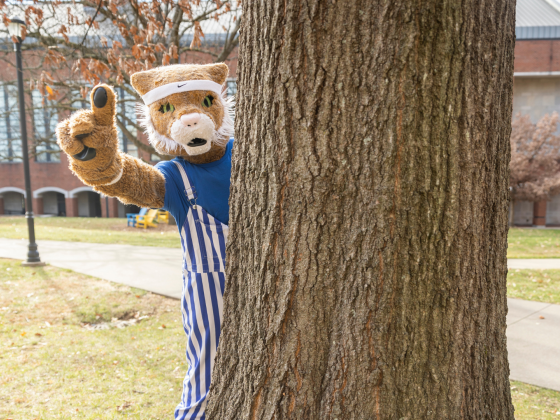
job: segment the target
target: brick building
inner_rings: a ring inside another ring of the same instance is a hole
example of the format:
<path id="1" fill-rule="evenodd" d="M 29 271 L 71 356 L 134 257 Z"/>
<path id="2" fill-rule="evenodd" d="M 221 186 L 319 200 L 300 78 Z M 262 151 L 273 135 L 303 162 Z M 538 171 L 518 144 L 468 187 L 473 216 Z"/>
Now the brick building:
<path id="1" fill-rule="evenodd" d="M 36 215 L 54 215 L 74 217 L 125 217 L 125 213 L 139 211 L 135 206 L 125 206 L 115 198 L 103 197 L 84 184 L 69 171 L 67 157 L 51 141 L 42 146 L 38 139 L 44 138 L 54 139 L 55 128 L 59 120 L 68 117 L 68 112 L 61 116 L 51 109 L 42 105 L 43 98 L 37 90 L 25 95 L 28 138 L 30 152 L 36 155 L 30 158 L 30 169 L 33 200 L 33 210 Z M 23 166 L 21 156 L 21 140 L 19 136 L 19 116 L 16 89 L 14 85 L 15 75 L 14 69 L 3 63 L 0 67 L 0 214 L 25 214 L 25 190 Z M 121 150 L 152 164 L 158 163 L 159 157 L 138 148 L 134 143 L 127 141 L 119 130 Z M 123 101 L 121 112 L 135 122 L 136 116 L 133 102 L 122 90 L 117 92 L 120 98 L 126 98 L 129 102 Z M 235 74 L 238 60 L 234 59 L 226 61 L 230 67 L 231 77 L 228 81 L 228 93 L 232 96 L 236 91 Z M 196 54 L 182 56 L 180 62 L 210 62 L 209 58 Z M 77 108 L 90 108 L 86 100 L 78 104 Z M 138 138 L 147 145 L 147 140 L 142 133 L 137 133 Z"/>
<path id="2" fill-rule="evenodd" d="M 557 111 L 560 115 L 560 0 L 517 0 L 516 19 L 516 41 L 515 50 L 513 115 L 520 113 L 530 116 L 532 122 L 536 123 L 542 116 Z M 556 226 L 560 225 L 560 194 L 548 201 L 536 202 L 515 202 L 513 212 L 515 225 Z"/>
<path id="3" fill-rule="evenodd" d="M 560 0 L 517 0 L 513 114 L 528 114 L 533 122 L 537 122 L 543 115 L 557 111 L 560 115 Z M 35 213 L 74 216 L 96 216 L 123 217 L 128 210 L 116 199 L 102 197 L 71 174 L 65 154 L 54 150 L 42 150 L 30 163 Z M 24 190 L 22 159 L 17 157 L 21 150 L 21 142 L 18 148 L 19 117 L 17 111 L 17 102 L 13 84 L 7 83 L 16 79 L 13 70 L 3 65 L 0 70 L 0 214 L 24 214 Z M 560 226 L 560 194 L 548 202 L 515 202 L 514 225 Z M 30 137 L 51 136 L 58 120 L 66 116 L 52 115 L 40 106 L 41 98 L 38 92 L 33 92 L 25 98 L 33 110 L 27 114 Z M 121 150 L 154 164 L 154 157 L 124 139 L 121 134 Z M 235 78 L 237 59 L 228 60 L 232 77 L 228 84 L 231 94 L 235 93 Z M 197 55 L 181 57 L 181 62 L 209 62 L 207 58 Z M 128 117 L 135 118 L 133 106 L 126 110 Z"/>

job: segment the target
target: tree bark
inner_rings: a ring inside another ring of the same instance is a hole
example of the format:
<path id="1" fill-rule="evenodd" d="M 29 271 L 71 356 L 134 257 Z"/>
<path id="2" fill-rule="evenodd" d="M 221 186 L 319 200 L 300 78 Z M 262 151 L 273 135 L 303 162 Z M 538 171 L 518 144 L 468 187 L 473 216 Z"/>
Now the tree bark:
<path id="1" fill-rule="evenodd" d="M 271 0 L 245 2 L 240 42 L 239 86 L 230 207 L 230 233 L 223 327 L 207 412 L 207 419 L 318 419 L 513 419 L 506 345 L 506 297 L 508 209 L 508 164 L 510 156 L 515 5 L 513 1 L 389 0 Z"/>

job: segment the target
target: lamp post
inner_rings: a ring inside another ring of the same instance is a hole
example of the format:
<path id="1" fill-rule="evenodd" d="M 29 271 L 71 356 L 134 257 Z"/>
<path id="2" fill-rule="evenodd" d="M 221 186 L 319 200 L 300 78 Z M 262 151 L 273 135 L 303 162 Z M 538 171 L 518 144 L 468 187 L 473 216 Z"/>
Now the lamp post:
<path id="1" fill-rule="evenodd" d="M 27 259 L 22 265 L 29 266 L 37 266 L 44 265 L 40 259 L 35 240 L 34 223 L 32 207 L 32 199 L 27 139 L 25 109 L 21 45 L 24 35 L 25 22 L 17 17 L 13 17 L 10 22 L 8 28 L 9 34 L 14 38 L 14 49 L 16 53 L 16 60 L 20 122 L 20 128 L 22 143 L 24 173 L 26 194 L 26 216 L 28 227 L 29 237 L 29 241 Z"/>

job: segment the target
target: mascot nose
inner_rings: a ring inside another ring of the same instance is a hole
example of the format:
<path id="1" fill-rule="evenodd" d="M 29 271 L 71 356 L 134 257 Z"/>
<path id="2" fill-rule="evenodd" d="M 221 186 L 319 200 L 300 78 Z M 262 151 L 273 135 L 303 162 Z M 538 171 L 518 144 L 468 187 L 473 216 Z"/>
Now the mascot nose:
<path id="1" fill-rule="evenodd" d="M 183 125 L 188 127 L 192 127 L 197 125 L 197 124 L 200 120 L 200 114 L 196 113 L 193 113 L 189 114 L 185 114 L 181 116 L 180 120 Z"/>

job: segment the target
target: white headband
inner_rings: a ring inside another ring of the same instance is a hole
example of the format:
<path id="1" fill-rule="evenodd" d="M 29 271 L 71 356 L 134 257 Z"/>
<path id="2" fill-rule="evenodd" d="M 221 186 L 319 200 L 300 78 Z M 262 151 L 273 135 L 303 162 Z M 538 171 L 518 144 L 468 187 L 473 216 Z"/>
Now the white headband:
<path id="1" fill-rule="evenodd" d="M 219 95 L 222 93 L 222 86 L 210 80 L 188 80 L 190 81 L 175 82 L 160 86 L 143 95 L 142 98 L 146 106 L 147 106 L 161 99 L 176 93 L 199 90 L 206 91 L 212 91 Z"/>

